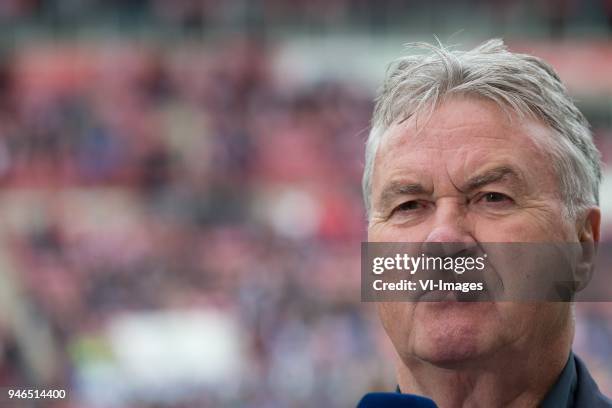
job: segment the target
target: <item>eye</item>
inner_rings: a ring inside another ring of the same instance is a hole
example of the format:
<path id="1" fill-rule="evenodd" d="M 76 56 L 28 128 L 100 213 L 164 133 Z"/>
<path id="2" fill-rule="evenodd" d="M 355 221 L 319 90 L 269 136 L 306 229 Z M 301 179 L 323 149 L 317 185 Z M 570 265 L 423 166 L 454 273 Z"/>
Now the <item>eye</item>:
<path id="1" fill-rule="evenodd" d="M 514 202 L 510 197 L 502 193 L 496 192 L 487 192 L 482 195 L 478 198 L 477 202 L 481 202 L 495 204 L 502 204 L 507 203 L 509 204 Z"/>
<path id="2" fill-rule="evenodd" d="M 427 207 L 427 204 L 418 200 L 411 200 L 403 203 L 396 207 L 393 212 L 405 212 L 403 213 L 411 212 L 415 212 L 415 211 L 423 209 Z"/>
<path id="3" fill-rule="evenodd" d="M 411 200 L 404 203 L 403 203 L 397 207 L 397 210 L 402 211 L 414 210 L 420 208 L 421 206 L 419 202 L 415 200 Z"/>

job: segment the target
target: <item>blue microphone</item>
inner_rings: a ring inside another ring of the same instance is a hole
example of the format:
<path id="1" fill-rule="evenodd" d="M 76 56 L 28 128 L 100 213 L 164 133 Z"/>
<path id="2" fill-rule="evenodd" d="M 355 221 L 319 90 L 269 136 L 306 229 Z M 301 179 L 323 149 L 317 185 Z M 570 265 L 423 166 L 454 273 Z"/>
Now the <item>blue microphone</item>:
<path id="1" fill-rule="evenodd" d="M 357 407 L 358 408 L 438 408 L 434 401 L 428 398 L 416 395 L 396 393 L 368 393 L 362 398 Z"/>

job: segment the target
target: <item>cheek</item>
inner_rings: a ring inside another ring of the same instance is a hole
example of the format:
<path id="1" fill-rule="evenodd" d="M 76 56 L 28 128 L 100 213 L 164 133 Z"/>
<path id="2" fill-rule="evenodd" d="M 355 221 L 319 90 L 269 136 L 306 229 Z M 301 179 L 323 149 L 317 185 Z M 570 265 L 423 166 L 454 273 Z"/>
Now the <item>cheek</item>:
<path id="1" fill-rule="evenodd" d="M 473 235 L 475 240 L 485 243 L 492 242 L 523 242 L 526 235 L 526 226 L 523 220 L 516 216 L 514 219 L 499 219 L 495 220 L 485 219 L 478 219 L 473 222 Z"/>
<path id="2" fill-rule="evenodd" d="M 388 331 L 393 329 L 391 322 L 398 320 L 401 311 L 397 303 L 393 302 L 380 302 L 376 304 L 379 317 L 386 331 Z"/>
<path id="3" fill-rule="evenodd" d="M 367 238 L 368 242 L 385 242 L 385 225 L 381 223 L 375 221 L 368 227 L 367 232 Z"/>
<path id="4" fill-rule="evenodd" d="M 396 347 L 400 345 L 405 345 L 407 336 L 410 332 L 412 327 L 413 314 L 414 310 L 414 304 L 403 302 L 381 302 L 377 304 L 378 314 L 383 326 L 389 337 Z"/>
<path id="5" fill-rule="evenodd" d="M 407 226 L 395 224 L 388 222 L 378 224 L 368 227 L 368 242 L 424 242 L 427 238 L 431 230 L 431 226 L 429 223 L 425 222 L 415 225 Z"/>
<path id="6" fill-rule="evenodd" d="M 569 303 L 556 302 L 540 303 L 500 302 L 498 305 L 500 312 L 500 319 L 504 328 L 506 342 L 518 342 L 522 341 L 534 343 L 535 338 L 550 339 L 550 335 L 555 335 L 561 333 L 567 322 L 569 315 Z"/>
<path id="7" fill-rule="evenodd" d="M 536 303 L 506 302 L 498 302 L 497 307 L 499 312 L 498 316 L 502 327 L 506 328 L 510 332 L 520 335 L 524 331 L 524 327 L 532 327 L 534 323 L 529 321 L 536 315 L 537 309 Z"/>
<path id="8" fill-rule="evenodd" d="M 394 228 L 392 224 L 388 222 L 385 221 L 381 222 L 376 222 L 368 228 L 368 242 L 402 242 L 405 240 L 401 239 L 406 235 L 401 233 L 401 230 Z"/>

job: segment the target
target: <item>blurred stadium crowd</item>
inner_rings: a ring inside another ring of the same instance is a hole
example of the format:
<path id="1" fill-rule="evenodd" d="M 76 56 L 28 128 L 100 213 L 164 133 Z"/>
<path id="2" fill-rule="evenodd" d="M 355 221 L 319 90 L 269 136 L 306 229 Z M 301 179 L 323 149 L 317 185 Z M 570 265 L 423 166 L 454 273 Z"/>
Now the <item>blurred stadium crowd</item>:
<path id="1" fill-rule="evenodd" d="M 341 29 L 354 29 L 378 32 L 415 29 L 428 33 L 445 28 L 457 21 L 474 23 L 460 24 L 458 28 L 481 29 L 542 35 L 558 38 L 584 33 L 601 33 L 612 32 L 612 0 L 457 0 L 432 0 L 424 2 L 412 0 L 240 0 L 225 1 L 210 0 L 3 0 L 0 4 L 0 19 L 4 28 L 26 26 L 36 29 L 42 25 L 64 32 L 83 29 L 95 25 L 122 31 L 132 32 L 152 27 L 162 31 L 196 32 L 225 31 L 234 29 L 266 32 L 278 30 L 300 31 L 324 33 Z"/>
<path id="2" fill-rule="evenodd" d="M 0 387 L 50 385 L 67 389 L 72 399 L 49 406 L 62 407 L 262 407 L 351 406 L 363 392 L 393 388 L 393 374 L 372 306 L 360 304 L 359 252 L 365 229 L 360 189 L 363 147 L 372 107 L 373 90 L 361 83 L 326 80 L 306 86 L 288 73 L 274 70 L 276 47 L 251 36 L 235 35 L 204 44 L 186 42 L 163 48 L 134 42 L 34 42 L 6 53 L 0 61 L 0 225 L 3 239 L 0 255 Z M 584 358 L 606 392 L 612 394 L 612 306 L 603 304 L 578 304 L 576 352 Z M 612 154 L 610 122 L 599 120 L 594 127 L 606 159 Z M 0 16 L 35 9 L 42 1 L 2 1 Z M 347 7 L 347 1 L 295 2 L 305 7 Z M 115 2 L 153 9 L 169 6 L 163 1 Z M 217 2 L 180 1 L 183 6 L 206 4 L 213 11 Z"/>
<path id="3" fill-rule="evenodd" d="M 127 312 L 215 307 L 234 316 L 245 340 L 244 383 L 236 377 L 237 393 L 215 388 L 200 395 L 214 407 L 220 397 L 260 406 L 291 406 L 290 401 L 319 401 L 321 406 L 333 406 L 332 395 L 345 393 L 344 370 L 351 369 L 356 393 L 372 374 L 373 344 L 359 306 L 359 244 L 363 229 L 359 184 L 363 138 L 371 108 L 369 93 L 328 82 L 309 89 L 279 89 L 269 72 L 266 51 L 260 44 L 238 38 L 214 50 L 176 49 L 163 55 L 140 48 L 120 46 L 100 52 L 73 48 L 25 51 L 6 61 L 2 75 L 0 162 L 8 249 L 15 262 L 14 276 L 36 319 L 47 321 L 58 352 L 54 381 L 75 385 L 88 381 L 81 369 L 96 362 L 108 320 Z M 5 328 L 2 332 L 5 355 L 2 366 L 2 384 L 31 382 L 19 361 L 21 340 Z"/>

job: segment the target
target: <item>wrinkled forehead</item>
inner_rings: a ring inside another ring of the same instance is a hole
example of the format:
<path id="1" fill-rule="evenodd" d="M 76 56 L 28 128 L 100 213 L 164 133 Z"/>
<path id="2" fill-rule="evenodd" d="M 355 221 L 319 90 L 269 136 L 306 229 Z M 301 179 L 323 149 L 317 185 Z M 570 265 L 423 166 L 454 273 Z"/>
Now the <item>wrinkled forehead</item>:
<path id="1" fill-rule="evenodd" d="M 433 110 L 426 110 L 418 112 L 407 119 L 397 121 L 389 127 L 383 136 L 377 153 L 377 157 L 385 156 L 406 148 L 418 146 L 422 148 L 456 149 L 462 146 L 485 147 L 489 148 L 519 146 L 523 148 L 546 150 L 551 139 L 551 129 L 543 123 L 531 117 L 512 112 L 510 109 L 503 109 L 495 102 L 481 98 L 465 97 L 455 97 L 446 101 Z"/>

